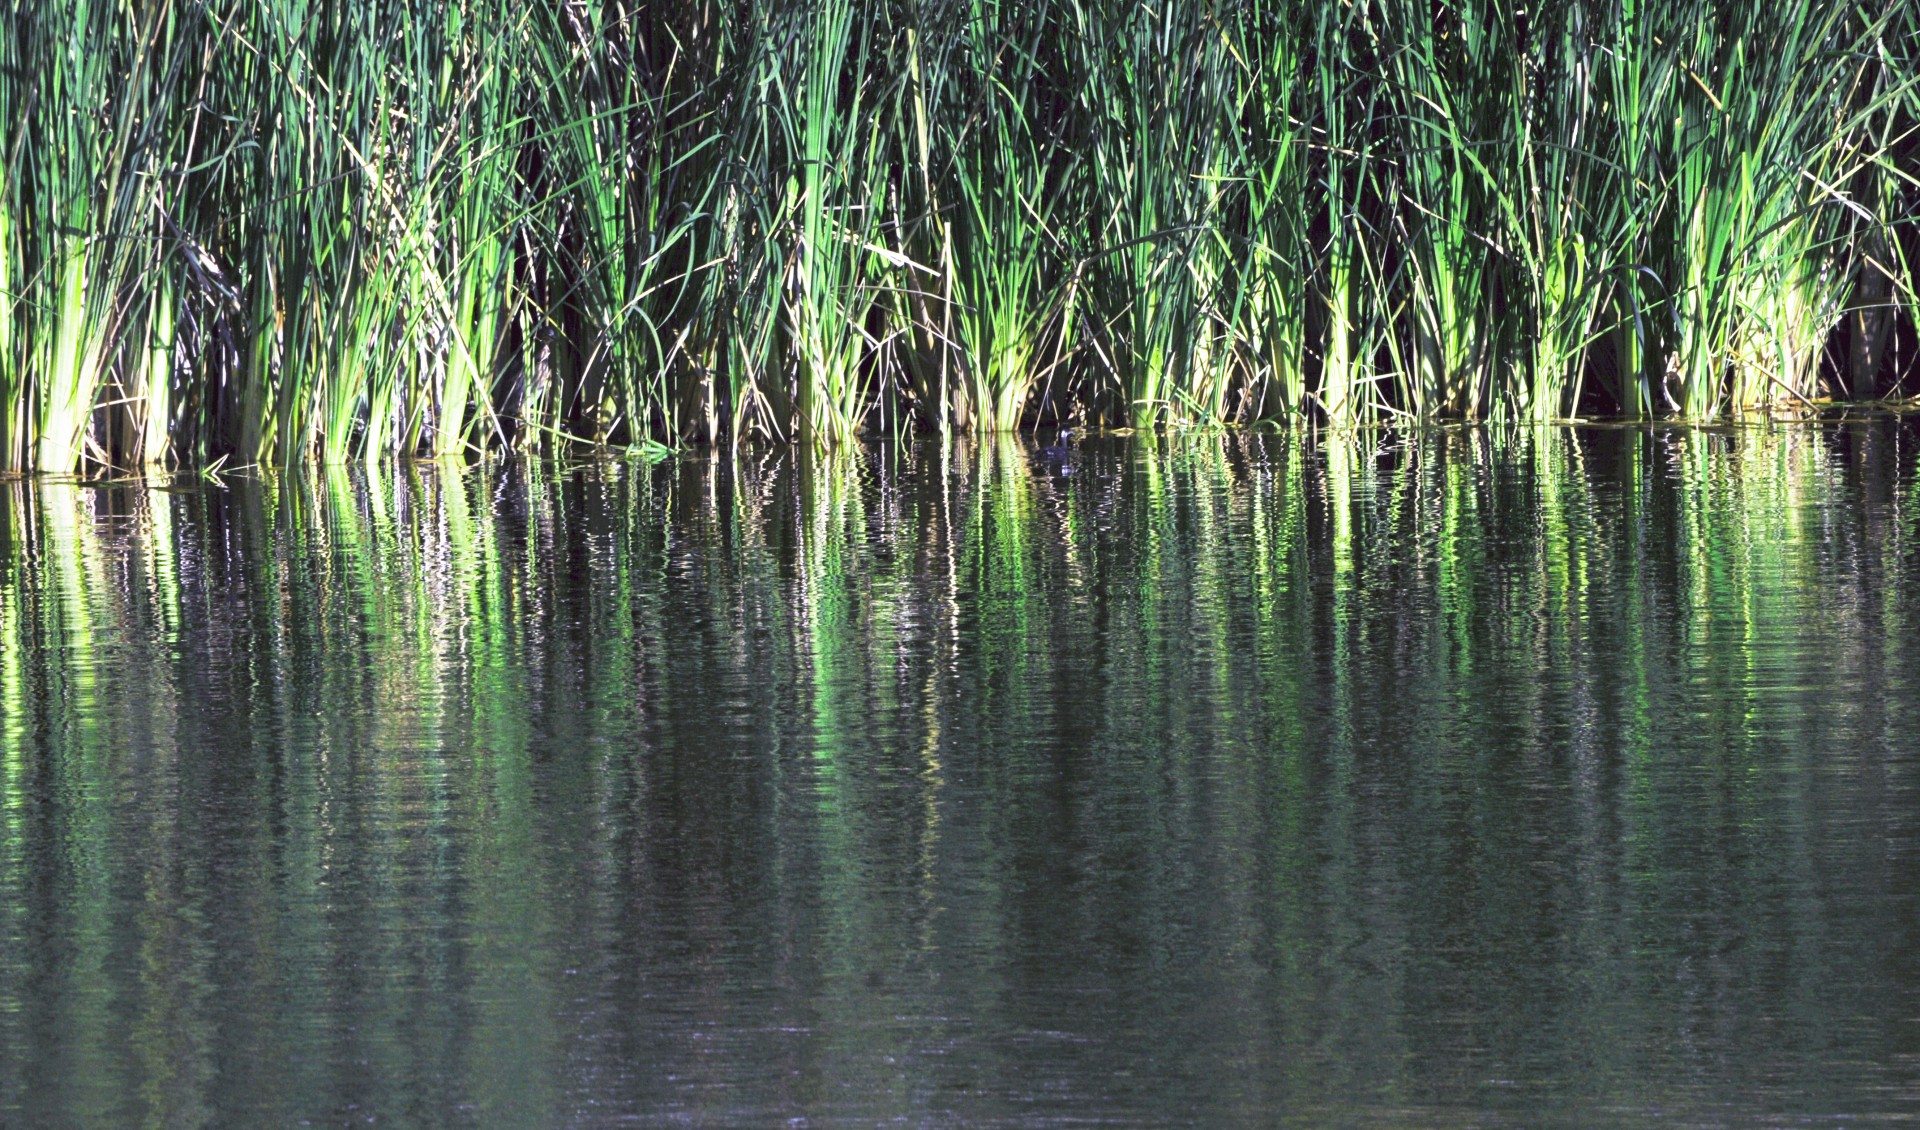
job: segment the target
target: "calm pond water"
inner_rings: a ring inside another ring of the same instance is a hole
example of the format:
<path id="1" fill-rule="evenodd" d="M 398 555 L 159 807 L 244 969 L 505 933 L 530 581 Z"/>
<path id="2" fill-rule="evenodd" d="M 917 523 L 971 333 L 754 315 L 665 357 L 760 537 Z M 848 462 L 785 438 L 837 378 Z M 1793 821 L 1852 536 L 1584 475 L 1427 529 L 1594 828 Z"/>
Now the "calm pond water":
<path id="1" fill-rule="evenodd" d="M 1364 435 L 1357 443 L 1253 435 L 889 447 L 808 466 L 787 452 L 559 469 L 511 465 L 169 488 L 0 483 L 0 1123 L 9 1126 L 525 1125 L 1809 1125 L 1902 1119 L 1920 1108 L 1920 431 L 1887 421 L 1809 428 Z"/>

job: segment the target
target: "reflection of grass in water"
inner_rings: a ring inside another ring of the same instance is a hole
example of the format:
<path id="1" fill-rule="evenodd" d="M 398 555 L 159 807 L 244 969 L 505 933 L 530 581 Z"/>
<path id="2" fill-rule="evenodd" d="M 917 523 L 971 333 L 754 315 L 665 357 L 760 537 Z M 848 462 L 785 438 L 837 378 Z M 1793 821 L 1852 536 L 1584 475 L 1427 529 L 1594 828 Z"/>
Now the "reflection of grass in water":
<path id="1" fill-rule="evenodd" d="M 1347 1053 L 1404 1053 L 1418 1037 L 1395 1019 L 1429 987 L 1325 956 L 1378 946 L 1447 953 L 1473 927 L 1496 959 L 1519 932 L 1583 969 L 1614 969 L 1686 899 L 1683 820 L 1707 820 L 1765 867 L 1801 867 L 1805 830 L 1781 829 L 1782 857 L 1754 838 L 1780 800 L 1781 714 L 1781 636 L 1870 639 L 1893 611 L 1816 588 L 1842 551 L 1899 556 L 1915 534 L 1903 511 L 1872 541 L 1828 435 L 1761 431 L 1453 434 L 1411 438 L 1211 433 L 1082 445 L 1065 477 L 1008 436 L 885 455 L 780 456 L 764 467 L 486 468 L 280 479 L 278 494 L 151 495 L 139 522 L 104 526 L 71 487 L 47 485 L 10 509 L 0 592 L 0 858 L 11 866 L 46 829 L 19 799 L 37 756 L 60 759 L 59 835 L 78 843 L 79 927 L 110 937 L 115 892 L 137 891 L 159 908 L 139 922 L 140 968 L 114 965 L 95 938 L 73 960 L 118 1003 L 84 1019 L 103 1094 L 142 1066 L 114 1058 L 122 1028 L 172 1054 L 168 1024 L 199 1031 L 195 979 L 278 969 L 277 991 L 313 1004 L 313 1025 L 345 1019 L 355 993 L 403 982 L 473 1006 L 366 1012 L 355 1055 L 414 1040 L 422 1062 L 458 1052 L 502 1109 L 551 1110 L 559 1098 L 499 1062 L 557 1056 L 568 984 L 548 959 L 624 937 L 638 914 L 687 916 L 705 1020 L 727 1020 L 731 866 L 784 886 L 784 944 L 826 947 L 830 1022 L 853 1021 L 953 953 L 1020 946 L 1035 928 L 1031 884 L 1059 875 L 1078 883 L 1048 908 L 1048 927 L 1124 939 L 1141 961 L 1166 959 L 1194 929 L 1230 939 L 1207 973 L 1273 1010 L 1232 1016 L 1249 1040 L 1328 1040 Z M 246 812 L 220 825 L 266 862 L 228 882 L 261 931 L 234 965 L 204 966 L 189 914 L 196 828 L 153 812 L 146 853 L 124 857 L 130 796 L 188 763 L 167 749 L 127 755 L 152 712 L 86 678 L 141 632 L 171 641 L 135 666 L 161 688 L 202 686 L 197 630 L 240 641 L 223 687 L 258 724 L 223 754 Z M 1520 865 L 1564 814 L 1582 863 L 1542 880 Z M 982 1016 L 1024 990 L 1019 969 L 997 968 L 958 992 Z M 1597 995 L 1577 998 L 1590 1034 L 1639 1020 Z M 689 910 L 649 884 L 690 867 L 706 901 Z M 1365 1028 L 1315 1029 L 1334 1000 L 1368 1013 Z M 323 1066 L 292 1066 L 286 1092 L 324 1093 Z M 1589 908 L 1574 933 L 1526 934 L 1571 906 Z M 901 1050 L 835 1034 L 837 1055 Z M 964 885 L 971 922 L 941 913 Z M 817 883 L 824 917 L 801 914 Z M 958 472 L 919 477 L 915 459 Z M 1382 748 L 1409 733 L 1430 746 Z"/>
<path id="2" fill-rule="evenodd" d="M 81 896 L 71 901 L 66 952 L 54 975 L 66 982 L 76 1030 L 83 1034 L 75 1068 L 95 1103 L 107 1101 L 117 1072 L 111 1046 L 120 1024 L 112 994 L 100 992 L 116 939 L 109 895 L 113 866 L 108 833 L 118 792 L 115 779 L 121 755 L 105 725 L 97 645 L 111 639 L 125 619 L 115 591 L 104 583 L 93 523 L 93 493 L 61 485 L 47 485 L 36 490 L 31 577 L 38 597 L 35 622 L 27 624 L 29 646 L 46 659 L 38 665 L 42 696 L 53 709 L 44 724 L 62 755 L 41 766 L 39 775 L 60 802 L 32 833 L 66 858 Z"/>
<path id="3" fill-rule="evenodd" d="M 824 812 L 841 812 L 843 728 L 860 714 L 861 670 L 853 633 L 858 621 L 856 610 L 862 578 L 848 540 L 852 523 L 862 504 L 858 465 L 849 452 L 818 455 L 810 451 L 797 456 L 798 508 L 795 516 L 797 560 L 794 613 L 810 664 L 814 734 L 810 751 L 816 775 L 814 785 Z"/>

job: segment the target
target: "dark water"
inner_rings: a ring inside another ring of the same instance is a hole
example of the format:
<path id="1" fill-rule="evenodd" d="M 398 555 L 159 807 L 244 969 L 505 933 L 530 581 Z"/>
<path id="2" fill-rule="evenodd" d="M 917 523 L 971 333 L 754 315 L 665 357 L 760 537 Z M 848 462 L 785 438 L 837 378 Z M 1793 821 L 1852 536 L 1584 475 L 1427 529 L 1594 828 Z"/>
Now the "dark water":
<path id="1" fill-rule="evenodd" d="M 884 450 L 804 468 L 788 453 L 560 470 L 513 465 L 179 490 L 0 484 L 0 1114 L 5 1126 L 521 1125 L 1792 1125 L 1908 1119 L 1920 1111 L 1920 433 L 1883 423 L 1807 429 L 1364 436 L 1357 444 L 1242 435 L 1084 443 L 1062 456 L 1028 442 Z"/>

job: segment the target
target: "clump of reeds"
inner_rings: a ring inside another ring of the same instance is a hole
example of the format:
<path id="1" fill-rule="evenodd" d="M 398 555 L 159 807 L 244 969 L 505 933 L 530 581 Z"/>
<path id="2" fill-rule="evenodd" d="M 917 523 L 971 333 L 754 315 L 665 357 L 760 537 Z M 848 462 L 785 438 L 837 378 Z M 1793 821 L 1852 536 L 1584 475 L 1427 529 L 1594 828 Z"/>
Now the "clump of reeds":
<path id="1" fill-rule="evenodd" d="M 1499 0 L 1143 5 L 1124 0 L 769 0 L 521 5 L 499 0 L 219 0 L 129 5 L 90 0 L 0 0 L 0 466 L 11 469 L 459 456 L 496 446 L 617 451 L 760 437 L 828 447 L 881 427 L 993 432 L 1075 419 L 1133 427 L 1297 420 L 1549 419 L 1596 413 L 1693 417 L 1902 393 L 1896 344 L 1911 340 L 1920 245 L 1920 17 L 1898 0 L 1533 4 Z"/>

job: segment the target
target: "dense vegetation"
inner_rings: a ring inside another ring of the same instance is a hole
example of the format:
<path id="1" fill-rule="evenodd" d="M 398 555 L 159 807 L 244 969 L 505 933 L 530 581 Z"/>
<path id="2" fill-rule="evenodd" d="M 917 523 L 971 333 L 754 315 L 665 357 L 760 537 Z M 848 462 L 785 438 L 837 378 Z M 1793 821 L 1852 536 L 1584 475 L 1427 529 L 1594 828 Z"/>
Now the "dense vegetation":
<path id="1" fill-rule="evenodd" d="M 298 462 L 460 452 L 496 444 L 665 444 L 761 437 L 832 445 L 864 429 L 921 426 L 981 432 L 1069 418 L 1135 426 L 1308 418 L 1336 424 L 1413 417 L 1548 419 L 1583 410 L 1706 417 L 1776 403 L 1884 394 L 1911 333 L 1920 192 L 1920 13 L 1906 0 L 1608 1 L 1539 6 L 1504 0 L 1145 4 L 1113 0 L 769 0 L 518 4 L 514 0 L 0 0 L 0 469 Z"/>

